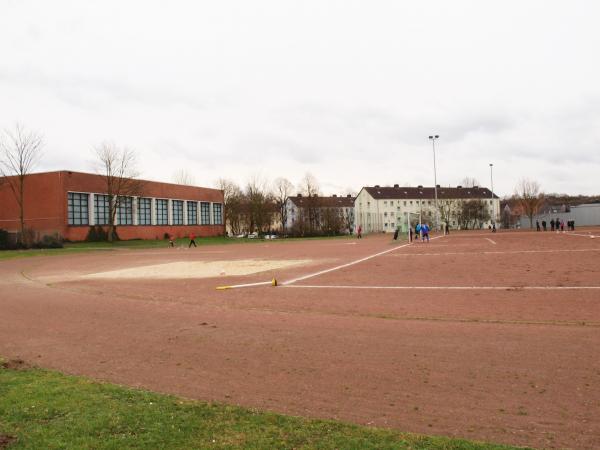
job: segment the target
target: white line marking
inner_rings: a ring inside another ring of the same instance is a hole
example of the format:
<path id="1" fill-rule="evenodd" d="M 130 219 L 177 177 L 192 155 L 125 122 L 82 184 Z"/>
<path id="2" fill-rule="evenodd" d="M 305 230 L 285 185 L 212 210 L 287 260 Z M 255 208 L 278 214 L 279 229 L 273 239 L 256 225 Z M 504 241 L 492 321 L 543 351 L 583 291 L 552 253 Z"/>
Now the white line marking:
<path id="1" fill-rule="evenodd" d="M 263 282 L 258 282 L 242 284 L 235 285 L 221 286 L 217 287 L 218 290 L 232 289 L 239 288 L 249 287 L 265 285 L 271 285 L 273 281 L 265 281 Z"/>
<path id="2" fill-rule="evenodd" d="M 428 253 L 404 253 L 391 256 L 396 257 L 402 257 L 425 256 L 434 256 L 457 255 L 468 255 L 472 256 L 486 254 L 494 255 L 499 254 L 509 254 L 532 253 L 554 253 L 577 252 L 596 252 L 600 251 L 600 248 L 592 248 L 588 249 L 567 249 L 545 250 L 525 250 L 503 251 L 495 251 L 473 252 L 450 252 Z"/>
<path id="3" fill-rule="evenodd" d="M 497 244 L 496 242 L 489 238 L 485 238 L 486 240 L 495 245 Z"/>
<path id="4" fill-rule="evenodd" d="M 600 286 L 362 286 L 340 285 L 287 285 L 283 287 L 297 288 L 320 289 L 362 289 L 385 290 L 600 290 Z"/>
<path id="5" fill-rule="evenodd" d="M 291 284 L 331 272 L 348 267 L 355 265 L 360 263 L 374 258 L 394 251 L 411 245 L 410 243 L 408 244 L 404 244 L 363 258 L 341 265 L 314 273 L 306 275 L 290 280 L 281 283 L 282 286 L 292 285 Z M 431 240 L 438 239 L 444 236 L 438 236 L 431 239 Z"/>
<path id="6" fill-rule="evenodd" d="M 591 238 L 600 237 L 590 234 L 583 234 L 573 233 L 569 233 L 566 235 L 573 236 L 578 236 Z"/>

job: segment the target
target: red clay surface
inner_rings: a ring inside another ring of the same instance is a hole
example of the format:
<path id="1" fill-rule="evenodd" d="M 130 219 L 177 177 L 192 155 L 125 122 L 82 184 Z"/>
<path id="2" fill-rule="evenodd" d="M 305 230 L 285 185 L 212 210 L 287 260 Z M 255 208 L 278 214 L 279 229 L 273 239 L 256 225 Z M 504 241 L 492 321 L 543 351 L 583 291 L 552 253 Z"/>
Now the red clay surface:
<path id="1" fill-rule="evenodd" d="M 600 438 L 600 229 L 567 234 L 524 232 L 466 232 L 400 248 L 387 235 L 355 240 L 294 241 L 179 249 L 127 250 L 3 261 L 0 265 L 0 355 L 70 373 L 200 399 L 266 409 L 288 414 L 330 418 L 421 433 L 444 435 L 535 447 L 599 448 Z M 313 259 L 312 265 L 246 276 L 183 280 L 83 280 L 82 274 L 175 261 L 250 259 Z M 266 286 L 216 291 L 218 285 L 268 281 L 275 275 L 280 283 L 348 263 L 387 250 L 391 252 L 283 287 Z"/>

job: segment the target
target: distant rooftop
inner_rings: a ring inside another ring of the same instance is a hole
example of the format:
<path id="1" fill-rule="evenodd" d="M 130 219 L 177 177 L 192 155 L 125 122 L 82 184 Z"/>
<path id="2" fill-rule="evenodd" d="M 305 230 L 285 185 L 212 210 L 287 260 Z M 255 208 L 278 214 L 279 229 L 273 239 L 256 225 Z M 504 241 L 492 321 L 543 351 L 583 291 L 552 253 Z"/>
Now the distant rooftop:
<path id="1" fill-rule="evenodd" d="M 334 195 L 332 196 L 319 196 L 307 197 L 300 194 L 294 196 L 290 196 L 289 198 L 297 207 L 302 207 L 316 200 L 319 207 L 353 207 L 354 205 L 355 197 L 351 195 L 341 196 Z"/>
<path id="2" fill-rule="evenodd" d="M 402 187 L 395 185 L 392 187 L 381 187 L 375 184 L 375 186 L 363 188 L 375 199 L 435 199 L 435 188 L 419 186 L 415 187 Z M 437 186 L 437 195 L 438 199 L 457 199 L 455 198 L 468 199 L 491 198 L 492 194 L 488 188 L 476 186 L 472 187 L 464 187 L 460 186 L 454 187 L 449 187 Z M 493 199 L 500 198 L 494 194 Z"/>

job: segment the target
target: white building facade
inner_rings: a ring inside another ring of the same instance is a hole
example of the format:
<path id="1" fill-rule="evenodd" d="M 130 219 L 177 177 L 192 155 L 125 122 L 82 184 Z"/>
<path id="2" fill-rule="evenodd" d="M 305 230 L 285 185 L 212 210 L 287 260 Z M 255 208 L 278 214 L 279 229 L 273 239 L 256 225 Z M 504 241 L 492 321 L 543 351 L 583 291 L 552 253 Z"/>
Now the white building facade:
<path id="1" fill-rule="evenodd" d="M 435 193 L 434 187 L 401 187 L 397 185 L 390 187 L 383 187 L 376 185 L 372 187 L 363 187 L 356 198 L 355 203 L 355 217 L 356 227 L 360 226 L 364 233 L 379 232 L 393 232 L 398 228 L 403 232 L 407 231 L 409 216 L 412 227 L 416 222 L 427 223 L 434 229 L 437 218 L 440 224 L 448 223 L 451 229 L 461 228 L 461 219 L 458 215 L 459 208 L 466 202 L 476 200 L 481 202 L 481 208 L 485 208 L 490 219 L 478 222 L 478 226 L 485 227 L 490 225 L 495 221 L 498 225 L 500 218 L 500 199 L 487 188 L 477 186 L 473 187 L 437 187 L 438 208 L 436 210 Z"/>

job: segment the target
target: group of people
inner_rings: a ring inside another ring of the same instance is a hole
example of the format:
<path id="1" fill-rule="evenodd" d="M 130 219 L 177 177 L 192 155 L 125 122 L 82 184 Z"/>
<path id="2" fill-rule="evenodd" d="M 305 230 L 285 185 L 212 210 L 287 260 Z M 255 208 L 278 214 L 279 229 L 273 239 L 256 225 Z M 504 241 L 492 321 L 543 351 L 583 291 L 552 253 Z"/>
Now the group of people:
<path id="1" fill-rule="evenodd" d="M 189 248 L 191 248 L 192 244 L 194 247 L 198 247 L 195 241 L 196 237 L 194 233 L 190 233 L 189 237 L 190 241 L 188 247 Z M 171 234 L 170 233 L 168 237 L 169 241 L 169 247 L 174 247 L 175 245 L 175 236 Z"/>
<path id="2" fill-rule="evenodd" d="M 429 236 L 430 228 L 428 224 L 426 223 L 422 224 L 418 223 L 415 226 L 415 234 L 417 237 L 417 242 L 420 235 L 421 241 L 423 242 L 427 241 L 428 243 L 430 239 Z M 409 236 L 411 243 L 413 240 L 413 233 L 412 229 L 413 228 L 409 229 Z"/>
<path id="3" fill-rule="evenodd" d="M 554 219 L 551 219 L 549 223 L 550 223 L 550 231 L 565 231 L 565 224 L 564 220 L 558 218 Z M 547 222 L 544 220 L 542 220 L 541 225 L 539 220 L 536 220 L 536 227 L 537 231 L 547 231 Z M 575 230 L 575 220 L 571 220 L 566 222 L 567 229 L 571 231 Z"/>

